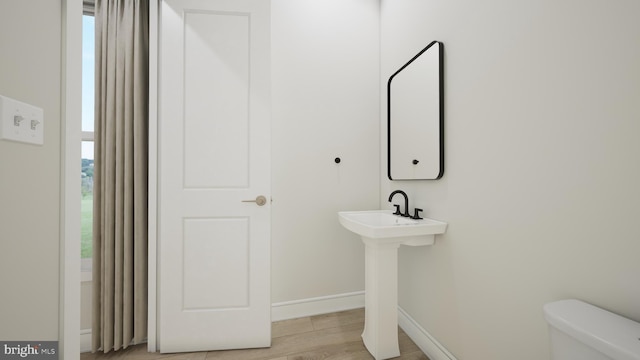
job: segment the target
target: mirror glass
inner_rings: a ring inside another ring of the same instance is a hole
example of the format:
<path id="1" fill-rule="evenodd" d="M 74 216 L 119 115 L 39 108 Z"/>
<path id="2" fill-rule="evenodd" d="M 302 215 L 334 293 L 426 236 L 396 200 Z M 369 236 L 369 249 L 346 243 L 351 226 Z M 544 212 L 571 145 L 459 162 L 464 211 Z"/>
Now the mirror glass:
<path id="1" fill-rule="evenodd" d="M 434 180 L 442 177 L 444 170 L 443 125 L 443 94 L 442 43 L 434 40 L 388 79 L 388 176 L 390 180 L 412 180 L 421 179 Z"/>

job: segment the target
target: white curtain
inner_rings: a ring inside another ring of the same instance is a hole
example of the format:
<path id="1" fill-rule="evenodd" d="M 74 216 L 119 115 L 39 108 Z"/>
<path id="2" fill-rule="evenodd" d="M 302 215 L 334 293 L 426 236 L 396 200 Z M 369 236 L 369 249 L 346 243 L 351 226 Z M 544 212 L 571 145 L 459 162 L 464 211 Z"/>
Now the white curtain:
<path id="1" fill-rule="evenodd" d="M 130 345 L 142 342 L 147 335 L 147 191 L 148 135 L 148 0 L 96 0 L 95 7 L 96 40 L 95 100 L 94 229 L 93 248 L 93 313 L 92 346 L 94 352 L 100 350 L 107 352 L 126 348 Z"/>

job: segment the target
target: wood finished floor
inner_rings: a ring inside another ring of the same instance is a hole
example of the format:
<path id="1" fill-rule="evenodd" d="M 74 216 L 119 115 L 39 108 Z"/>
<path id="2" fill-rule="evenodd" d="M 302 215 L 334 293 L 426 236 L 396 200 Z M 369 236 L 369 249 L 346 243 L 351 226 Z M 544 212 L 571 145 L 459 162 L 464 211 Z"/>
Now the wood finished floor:
<path id="1" fill-rule="evenodd" d="M 147 360 L 159 359 L 178 360 L 202 360 L 207 359 L 224 360 L 228 359 L 237 360 L 337 360 L 348 359 L 369 360 L 373 358 L 367 351 L 362 342 L 361 336 L 364 326 L 364 309 L 352 310 L 328 314 L 276 322 L 272 325 L 272 344 L 271 348 L 203 352 L 176 354 L 170 354 L 148 353 L 146 344 L 137 345 L 123 351 L 101 354 L 83 353 L 80 360 L 118 359 Z M 413 360 L 430 360 L 399 327 L 399 339 L 401 356 L 394 359 Z"/>

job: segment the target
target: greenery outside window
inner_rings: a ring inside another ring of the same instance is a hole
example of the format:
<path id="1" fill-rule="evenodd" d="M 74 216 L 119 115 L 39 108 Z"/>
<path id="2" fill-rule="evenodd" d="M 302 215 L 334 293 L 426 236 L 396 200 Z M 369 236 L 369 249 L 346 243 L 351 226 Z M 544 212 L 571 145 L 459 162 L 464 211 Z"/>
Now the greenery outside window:
<path id="1" fill-rule="evenodd" d="M 89 13 L 86 8 L 83 17 L 82 72 L 82 116 L 81 185 L 81 272 L 91 272 L 92 266 L 92 259 L 93 195 L 94 133 L 94 94 L 95 42 L 95 23 L 93 14 Z"/>

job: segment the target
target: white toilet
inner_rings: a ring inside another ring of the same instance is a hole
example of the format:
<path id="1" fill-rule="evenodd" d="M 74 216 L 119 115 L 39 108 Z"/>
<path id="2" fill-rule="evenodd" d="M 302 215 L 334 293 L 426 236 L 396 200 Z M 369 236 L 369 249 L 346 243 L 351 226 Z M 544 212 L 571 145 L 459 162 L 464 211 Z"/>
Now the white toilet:
<path id="1" fill-rule="evenodd" d="M 552 360 L 640 360 L 640 324 L 631 320 L 578 300 L 562 300 L 544 305 L 544 313 L 549 326 L 551 342 Z"/>

